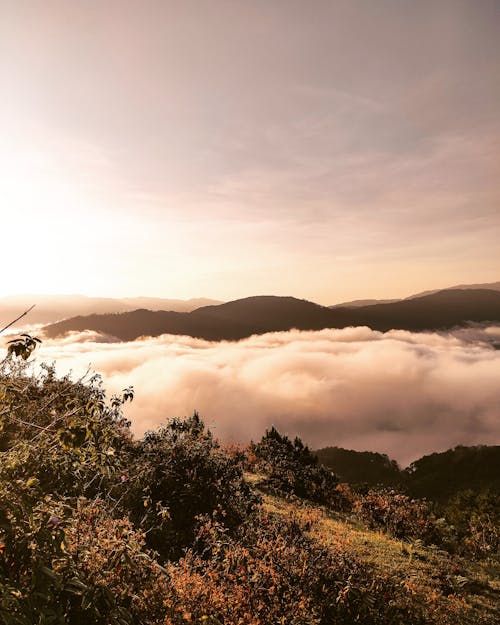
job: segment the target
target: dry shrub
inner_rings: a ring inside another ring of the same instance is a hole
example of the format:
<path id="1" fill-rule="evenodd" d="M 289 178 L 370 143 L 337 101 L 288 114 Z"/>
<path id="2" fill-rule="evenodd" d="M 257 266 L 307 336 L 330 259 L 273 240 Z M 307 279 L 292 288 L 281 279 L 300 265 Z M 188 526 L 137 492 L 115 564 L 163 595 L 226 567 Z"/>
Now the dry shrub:
<path id="1" fill-rule="evenodd" d="M 435 521 L 430 505 L 426 501 L 412 499 L 406 495 L 389 490 L 370 490 L 367 494 L 358 496 L 354 502 L 354 509 L 357 515 L 372 529 L 383 529 L 397 538 L 416 538 L 430 544 L 440 544 L 442 538 L 438 526 Z"/>

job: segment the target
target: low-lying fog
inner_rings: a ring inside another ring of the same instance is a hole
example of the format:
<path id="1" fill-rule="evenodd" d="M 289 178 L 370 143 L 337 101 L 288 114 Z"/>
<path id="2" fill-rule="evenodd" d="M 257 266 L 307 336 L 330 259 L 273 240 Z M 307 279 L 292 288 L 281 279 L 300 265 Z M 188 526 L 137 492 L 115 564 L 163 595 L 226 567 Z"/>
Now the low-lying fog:
<path id="1" fill-rule="evenodd" d="M 60 374 L 72 370 L 75 378 L 89 367 L 103 375 L 109 394 L 133 384 L 136 392 L 135 401 L 125 408 L 137 436 L 174 416 L 185 416 L 197 409 L 220 439 L 245 442 L 260 437 L 272 423 L 290 435 L 299 435 L 314 448 L 330 445 L 384 452 L 404 465 L 426 453 L 447 449 L 458 444 L 498 444 L 500 440 L 500 351 L 492 346 L 500 342 L 500 327 L 473 328 L 444 334 L 393 331 L 383 334 L 363 327 L 339 330 L 293 331 L 255 336 L 242 341 L 213 343 L 188 337 L 168 335 L 120 344 L 91 333 L 74 334 L 61 340 L 46 340 L 36 356 L 38 362 L 55 360 Z"/>

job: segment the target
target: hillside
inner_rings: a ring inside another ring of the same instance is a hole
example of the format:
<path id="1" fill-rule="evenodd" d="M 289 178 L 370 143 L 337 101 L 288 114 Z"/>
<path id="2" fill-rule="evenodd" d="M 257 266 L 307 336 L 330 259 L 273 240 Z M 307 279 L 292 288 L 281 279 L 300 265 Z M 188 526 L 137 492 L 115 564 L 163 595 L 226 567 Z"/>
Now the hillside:
<path id="1" fill-rule="evenodd" d="M 79 316 L 46 326 L 43 330 L 48 337 L 59 336 L 69 331 L 91 330 L 115 336 L 122 340 L 132 340 L 142 335 L 156 336 L 164 333 L 183 334 L 210 340 L 237 340 L 255 334 L 293 329 L 312 330 L 364 325 L 377 330 L 403 329 L 416 331 L 451 328 L 469 322 L 500 322 L 500 291 L 476 289 L 472 290 L 448 290 L 410 300 L 351 308 L 343 307 L 332 309 L 291 297 L 257 296 L 217 305 L 202 307 L 188 313 L 140 310 L 120 314 Z"/>
<path id="2" fill-rule="evenodd" d="M 471 447 L 460 446 L 446 451 L 427 455 L 412 463 L 407 469 L 407 487 L 413 496 L 420 497 L 425 497 L 439 501 L 448 499 L 460 491 L 470 490 L 476 493 L 485 487 L 500 493 L 500 446 L 487 446 L 483 445 Z"/>
<path id="3" fill-rule="evenodd" d="M 356 308 L 352 312 L 357 325 L 366 325 L 374 329 L 384 331 L 392 329 L 402 329 L 416 331 L 435 329 L 445 329 L 461 325 L 468 321 L 477 322 L 500 320 L 500 291 L 477 289 L 469 290 L 447 290 L 420 297 L 387 304 L 380 304 Z M 345 311 L 346 309 L 336 309 Z"/>
<path id="4" fill-rule="evenodd" d="M 284 297 L 263 296 L 247 298 L 224 304 L 199 308 L 191 313 L 155 312 L 140 310 L 125 314 L 80 316 L 44 327 L 45 334 L 50 337 L 58 336 L 69 331 L 92 330 L 115 336 L 123 340 L 132 340 L 143 335 L 157 336 L 164 333 L 183 334 L 210 340 L 235 340 L 271 331 L 287 330 L 293 327 L 304 329 L 321 329 L 329 326 L 331 314 L 328 309 L 307 301 Z"/>
<path id="5" fill-rule="evenodd" d="M 462 284 L 449 287 L 445 289 L 440 289 L 425 291 L 412 295 L 405 299 L 412 299 L 426 295 L 432 294 L 442 290 L 475 290 L 479 289 L 486 290 L 491 290 L 500 291 L 500 281 L 496 282 L 488 283 Z"/>
<path id="6" fill-rule="evenodd" d="M 496 623 L 498 602 L 500 598 L 500 576 L 483 563 L 479 564 L 465 559 L 455 559 L 436 549 L 422 544 L 402 541 L 378 530 L 367 528 L 365 524 L 348 515 L 330 512 L 327 508 L 300 501 L 291 502 L 285 498 L 270 494 L 263 489 L 263 507 L 285 520 L 292 518 L 301 519 L 308 529 L 308 534 L 326 549 L 333 548 L 338 552 L 355 556 L 372 567 L 378 576 L 397 578 L 402 588 L 406 589 L 414 602 L 426 601 L 429 611 L 421 623 L 432 623 L 434 618 L 448 625 L 472 625 L 479 623 L 492 625 Z M 251 476 L 258 490 L 260 478 Z M 434 611 L 434 617 L 429 613 Z"/>

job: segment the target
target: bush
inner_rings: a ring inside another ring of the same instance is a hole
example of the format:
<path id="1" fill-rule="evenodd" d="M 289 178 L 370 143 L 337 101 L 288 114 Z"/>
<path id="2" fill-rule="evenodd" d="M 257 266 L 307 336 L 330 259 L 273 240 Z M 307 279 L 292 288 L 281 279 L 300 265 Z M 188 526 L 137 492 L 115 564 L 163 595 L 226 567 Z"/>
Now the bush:
<path id="1" fill-rule="evenodd" d="M 233 528 L 242 522 L 256 501 L 250 487 L 244 479 L 241 464 L 235 461 L 234 456 L 225 452 L 204 425 L 196 412 L 193 417 L 183 420 L 174 419 L 168 424 L 153 432 L 148 432 L 137 445 L 130 465 L 123 474 L 121 509 L 130 515 L 137 528 L 147 535 L 147 544 L 154 549 L 164 558 L 177 558 L 193 539 L 199 515 L 209 514 L 219 519 L 227 528 Z"/>
<path id="2" fill-rule="evenodd" d="M 84 625 L 132 625 L 137 622 L 160 623 L 159 617 L 164 611 L 160 591 L 164 578 L 159 567 L 145 549 L 143 535 L 135 531 L 127 519 L 112 519 L 103 509 L 102 502 L 90 502 L 80 499 L 77 506 L 45 495 L 40 501 L 35 499 L 27 486 L 14 488 L 2 489 L 0 495 L 0 621 L 6 625 L 30 625 L 37 623 Z"/>
<path id="3" fill-rule="evenodd" d="M 443 540 L 430 505 L 426 501 L 411 499 L 406 495 L 390 490 L 371 490 L 365 495 L 359 495 L 354 502 L 354 509 L 357 515 L 372 529 L 382 528 L 396 538 L 409 539 L 418 539 L 430 544 L 440 544 Z"/>
<path id="4" fill-rule="evenodd" d="M 372 529 L 382 529 L 398 539 L 416 539 L 428 544 L 434 544 L 452 553 L 457 553 L 470 558 L 497 557 L 500 541 L 499 529 L 500 523 L 500 497 L 496 492 L 476 493 L 465 491 L 459 494 L 444 507 L 435 506 L 424 500 L 412 499 L 406 495 L 390 490 L 371 490 L 366 494 L 357 496 L 354 500 L 353 508 L 358 516 Z"/>
<path id="5" fill-rule="evenodd" d="M 3 452 L 0 468 L 0 480 L 8 482 L 29 480 L 40 492 L 62 496 L 92 496 L 109 494 L 123 467 L 127 465 L 132 441 L 129 429 L 129 422 L 122 416 L 121 405 L 130 397 L 131 390 L 127 388 L 122 397 L 112 397 L 109 406 L 105 400 L 105 394 L 100 376 L 93 376 L 87 383 L 70 381 L 69 377 L 56 378 L 53 367 L 44 367 L 38 375 L 28 375 L 27 366 L 24 362 L 20 365 L 11 364 L 9 371 L 0 371 L 0 446 Z"/>

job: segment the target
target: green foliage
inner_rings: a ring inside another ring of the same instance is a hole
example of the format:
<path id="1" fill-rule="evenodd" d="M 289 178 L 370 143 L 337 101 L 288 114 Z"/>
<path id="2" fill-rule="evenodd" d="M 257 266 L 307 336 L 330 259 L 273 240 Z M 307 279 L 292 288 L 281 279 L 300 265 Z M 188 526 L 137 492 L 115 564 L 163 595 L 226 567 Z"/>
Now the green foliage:
<path id="1" fill-rule="evenodd" d="M 37 623 L 84 625 L 132 625 L 142 620 L 143 616 L 157 615 L 162 603 L 160 598 L 152 602 L 160 583 L 158 579 L 159 568 L 145 549 L 142 534 L 133 530 L 129 520 L 110 517 L 101 501 L 88 502 L 80 497 L 77 503 L 47 496 L 36 500 L 28 485 L 16 484 L 15 488 L 3 488 L 0 494 L 0 621 L 6 625 L 30 625 Z"/>
<path id="2" fill-rule="evenodd" d="M 53 367 L 45 365 L 39 375 L 30 375 L 24 364 L 0 372 L 0 448 L 3 452 L 3 460 L 0 466 L 0 480 L 6 481 L 35 479 L 40 492 L 62 496 L 95 495 L 109 491 L 118 473 L 127 462 L 131 439 L 128 422 L 120 412 L 126 396 L 112 398 L 111 405 L 107 406 L 101 380 L 98 376 L 93 376 L 87 383 L 71 381 L 68 377 L 57 378 Z M 131 391 L 126 389 L 127 398 Z"/>
<path id="3" fill-rule="evenodd" d="M 251 453 L 255 455 L 258 467 L 268 475 L 267 485 L 284 493 L 288 493 L 337 508 L 342 506 L 345 502 L 338 488 L 338 477 L 328 469 L 318 464 L 318 459 L 302 441 L 297 437 L 292 441 L 285 435 L 281 434 L 273 427 L 267 431 L 260 442 L 251 446 Z"/>

